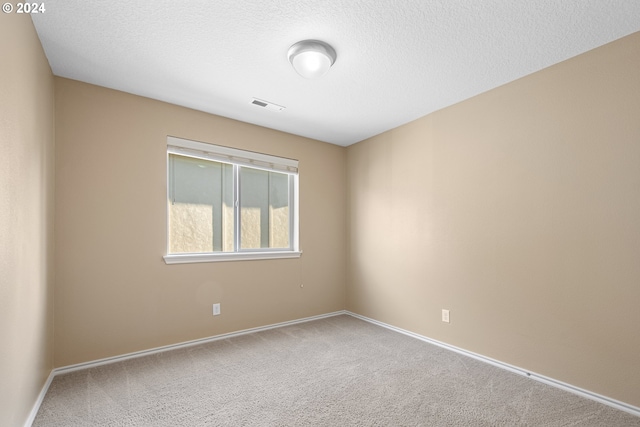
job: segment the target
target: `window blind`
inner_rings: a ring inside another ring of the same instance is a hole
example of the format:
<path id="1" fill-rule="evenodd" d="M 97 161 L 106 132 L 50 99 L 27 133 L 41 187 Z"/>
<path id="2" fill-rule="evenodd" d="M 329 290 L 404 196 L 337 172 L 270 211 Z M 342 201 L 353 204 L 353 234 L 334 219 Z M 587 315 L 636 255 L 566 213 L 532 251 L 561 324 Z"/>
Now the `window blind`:
<path id="1" fill-rule="evenodd" d="M 168 136 L 167 139 L 167 151 L 174 154 L 217 161 L 225 163 L 231 163 L 249 167 L 272 171 L 284 172 L 297 175 L 298 171 L 298 160 L 291 159 L 254 152 L 249 152 L 245 150 L 238 150 L 233 148 Z"/>

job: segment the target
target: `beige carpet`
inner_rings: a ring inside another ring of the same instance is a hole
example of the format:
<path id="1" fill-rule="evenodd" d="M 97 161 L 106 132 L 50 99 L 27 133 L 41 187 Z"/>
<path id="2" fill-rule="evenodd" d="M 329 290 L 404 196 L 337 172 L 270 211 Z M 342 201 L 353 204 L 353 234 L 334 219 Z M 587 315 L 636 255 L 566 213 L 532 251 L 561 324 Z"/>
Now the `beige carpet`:
<path id="1" fill-rule="evenodd" d="M 640 426 L 640 418 L 595 402 L 346 315 L 342 315 L 139 358 L 58 376 L 54 379 L 37 416 L 33 426 L 418 426 Z"/>

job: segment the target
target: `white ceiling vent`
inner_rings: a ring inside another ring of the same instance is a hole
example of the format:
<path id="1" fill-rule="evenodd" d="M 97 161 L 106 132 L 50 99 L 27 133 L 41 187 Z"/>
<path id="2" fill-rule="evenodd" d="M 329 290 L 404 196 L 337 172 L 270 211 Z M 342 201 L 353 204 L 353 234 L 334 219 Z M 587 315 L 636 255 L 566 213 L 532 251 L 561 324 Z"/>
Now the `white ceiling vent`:
<path id="1" fill-rule="evenodd" d="M 286 107 L 281 106 L 264 100 L 253 98 L 251 103 L 254 105 L 264 108 L 269 110 L 278 112 L 284 110 Z"/>

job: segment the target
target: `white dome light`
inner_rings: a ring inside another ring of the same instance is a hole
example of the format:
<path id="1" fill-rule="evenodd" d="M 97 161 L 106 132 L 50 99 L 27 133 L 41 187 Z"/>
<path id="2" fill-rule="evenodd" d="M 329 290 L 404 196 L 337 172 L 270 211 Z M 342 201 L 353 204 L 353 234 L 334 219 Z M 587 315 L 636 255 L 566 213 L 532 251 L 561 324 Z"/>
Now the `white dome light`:
<path id="1" fill-rule="evenodd" d="M 305 40 L 292 45 L 288 53 L 289 60 L 297 73 L 304 77 L 309 79 L 318 78 L 324 75 L 334 63 L 337 56 L 335 50 L 329 45 L 321 41 L 315 40 Z"/>

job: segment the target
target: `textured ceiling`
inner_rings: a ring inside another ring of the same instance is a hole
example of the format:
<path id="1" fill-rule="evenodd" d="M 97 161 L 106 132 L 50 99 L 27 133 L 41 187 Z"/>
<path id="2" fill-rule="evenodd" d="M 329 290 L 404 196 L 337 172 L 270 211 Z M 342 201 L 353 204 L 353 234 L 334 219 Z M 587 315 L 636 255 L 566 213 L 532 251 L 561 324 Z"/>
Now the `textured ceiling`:
<path id="1" fill-rule="evenodd" d="M 54 74 L 340 145 L 349 145 L 640 30 L 640 1 L 636 0 L 375 0 L 202 0 L 186 1 L 164 0 L 117 0 L 101 1 L 69 0 L 46 3 L 46 13 L 31 16 Z M 303 39 L 319 39 L 333 45 L 339 57 L 329 73 L 317 80 L 305 80 L 293 70 L 287 58 L 288 47 Z M 250 104 L 254 97 L 287 107 L 282 112 L 275 112 Z"/>

